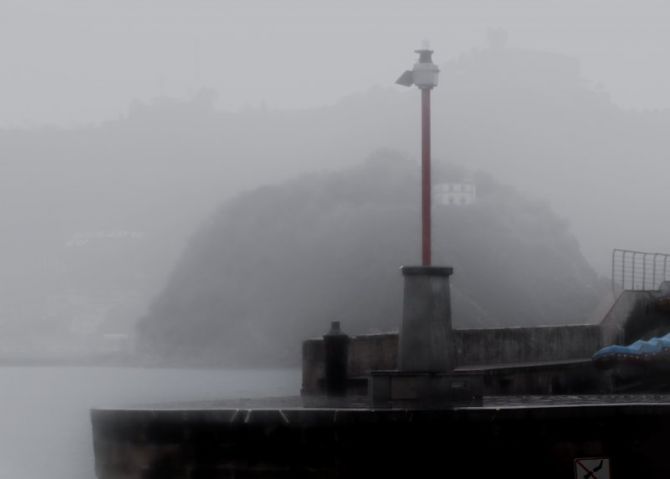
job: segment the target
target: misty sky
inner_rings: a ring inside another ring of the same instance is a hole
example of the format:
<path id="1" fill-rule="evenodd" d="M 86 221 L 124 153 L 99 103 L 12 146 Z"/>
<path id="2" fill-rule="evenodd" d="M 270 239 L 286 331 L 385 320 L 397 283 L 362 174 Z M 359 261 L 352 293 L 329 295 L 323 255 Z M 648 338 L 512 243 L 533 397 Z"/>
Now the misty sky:
<path id="1" fill-rule="evenodd" d="M 670 108 L 670 74 L 665 47 L 670 41 L 670 5 L 663 1 L 580 0 L 560 1 L 515 0 L 497 1 L 402 1 L 234 0 L 0 0 L 0 126 L 73 125 L 121 116 L 133 100 L 147 100 L 160 95 L 186 97 L 204 86 L 217 90 L 220 108 L 236 110 L 247 107 L 303 108 L 333 103 L 342 97 L 378 85 L 391 85 L 400 72 L 415 60 L 411 50 L 429 38 L 439 63 L 486 44 L 486 30 L 503 27 L 509 34 L 509 45 L 567 54 L 580 59 L 585 77 L 594 85 L 601 84 L 618 105 L 633 108 Z"/>

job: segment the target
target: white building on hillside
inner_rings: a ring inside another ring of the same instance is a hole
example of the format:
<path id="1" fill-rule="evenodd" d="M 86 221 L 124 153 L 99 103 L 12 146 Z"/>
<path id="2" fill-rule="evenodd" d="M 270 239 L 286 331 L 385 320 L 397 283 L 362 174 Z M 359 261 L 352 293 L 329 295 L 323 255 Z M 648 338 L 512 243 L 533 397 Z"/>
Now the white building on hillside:
<path id="1" fill-rule="evenodd" d="M 472 204 L 476 201 L 476 188 L 474 183 L 469 181 L 465 181 L 458 183 L 444 183 L 436 184 L 433 188 L 433 193 L 435 204 L 464 206 Z"/>

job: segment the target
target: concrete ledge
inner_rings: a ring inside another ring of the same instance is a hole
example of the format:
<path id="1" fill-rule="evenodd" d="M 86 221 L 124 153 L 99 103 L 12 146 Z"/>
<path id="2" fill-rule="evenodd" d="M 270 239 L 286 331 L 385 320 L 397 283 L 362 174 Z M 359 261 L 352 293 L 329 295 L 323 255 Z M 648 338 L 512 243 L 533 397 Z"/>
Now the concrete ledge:
<path id="1" fill-rule="evenodd" d="M 611 375 L 598 371 L 590 359 L 580 360 L 509 364 L 481 365 L 458 368 L 455 372 L 481 377 L 484 393 L 488 395 L 504 395 L 589 394 L 605 394 L 613 391 L 613 384 Z"/>
<path id="2" fill-rule="evenodd" d="M 598 325 L 566 325 L 560 326 L 518 327 L 487 329 L 455 329 L 453 335 L 458 367 L 488 364 L 564 361 L 589 358 L 602 347 L 601 333 Z"/>
<path id="3" fill-rule="evenodd" d="M 537 399 L 521 406 L 507 402 L 488 407 L 470 407 L 440 410 L 320 409 L 142 410 L 94 410 L 91 414 L 98 479 L 196 478 L 243 477 L 249 478 L 284 477 L 320 478 L 421 477 L 450 477 L 468 471 L 475 477 L 507 477 L 556 479 L 575 476 L 574 463 L 576 458 L 601 457 L 609 459 L 613 477 L 670 478 L 670 464 L 667 460 L 666 439 L 670 424 L 670 403 L 608 404 L 595 400 L 588 404 L 561 404 L 560 398 L 547 398 L 545 403 Z"/>

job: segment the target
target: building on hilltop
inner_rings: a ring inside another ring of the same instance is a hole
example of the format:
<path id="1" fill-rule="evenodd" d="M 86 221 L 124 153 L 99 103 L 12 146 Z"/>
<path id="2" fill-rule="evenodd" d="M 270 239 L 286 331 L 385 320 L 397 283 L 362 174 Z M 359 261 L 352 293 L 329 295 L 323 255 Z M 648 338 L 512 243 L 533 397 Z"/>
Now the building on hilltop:
<path id="1" fill-rule="evenodd" d="M 436 184 L 434 187 L 434 200 L 437 204 L 444 205 L 452 205 L 463 206 L 473 204 L 476 200 L 476 187 L 474 183 L 468 180 L 457 183 L 452 183 L 448 182 Z"/>

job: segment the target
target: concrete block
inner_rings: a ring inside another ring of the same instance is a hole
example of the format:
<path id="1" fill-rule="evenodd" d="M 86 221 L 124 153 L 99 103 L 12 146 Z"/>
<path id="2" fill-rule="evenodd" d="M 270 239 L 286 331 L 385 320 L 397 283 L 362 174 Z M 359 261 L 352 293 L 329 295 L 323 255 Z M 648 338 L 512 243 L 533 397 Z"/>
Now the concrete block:
<path id="1" fill-rule="evenodd" d="M 447 372 L 454 368 L 454 351 L 452 334 L 449 277 L 453 271 L 450 267 L 409 267 L 405 266 L 401 269 L 404 279 L 403 313 L 400 337 L 399 369 L 403 371 L 424 372 Z"/>

